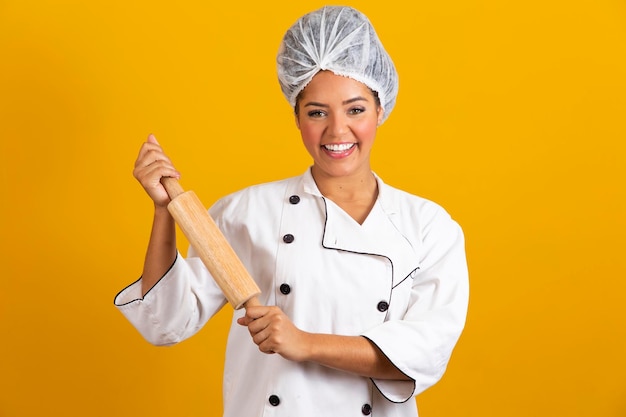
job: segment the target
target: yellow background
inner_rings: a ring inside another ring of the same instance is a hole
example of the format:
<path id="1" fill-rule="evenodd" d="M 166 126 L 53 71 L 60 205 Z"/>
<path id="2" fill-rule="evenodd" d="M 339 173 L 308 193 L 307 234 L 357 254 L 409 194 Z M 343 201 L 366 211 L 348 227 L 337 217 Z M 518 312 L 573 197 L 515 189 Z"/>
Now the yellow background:
<path id="1" fill-rule="evenodd" d="M 169 349 L 147 344 L 113 306 L 113 295 L 139 276 L 151 219 L 151 204 L 130 173 L 141 141 L 154 132 L 183 173 L 182 186 L 195 191 L 207 206 L 225 194 L 251 184 L 301 174 L 310 163 L 276 80 L 274 58 L 282 33 L 297 17 L 323 4 L 318 1 L 235 2 L 73 1 L 0 0 L 0 417 L 55 416 L 220 416 L 222 363 L 230 306 L 193 338 Z M 401 75 L 398 106 L 380 130 L 372 165 L 386 182 L 441 203 L 464 226 L 471 277 L 471 301 L 466 329 L 442 381 L 418 397 L 421 417 L 626 416 L 626 186 L 626 4 L 620 0 L 446 1 L 364 1 L 353 4 L 369 15 Z"/>

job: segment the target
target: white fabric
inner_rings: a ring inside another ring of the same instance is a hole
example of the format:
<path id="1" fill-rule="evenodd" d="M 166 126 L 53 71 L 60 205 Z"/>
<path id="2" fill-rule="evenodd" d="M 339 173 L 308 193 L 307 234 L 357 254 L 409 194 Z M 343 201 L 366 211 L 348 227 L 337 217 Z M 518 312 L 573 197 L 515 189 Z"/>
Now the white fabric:
<path id="1" fill-rule="evenodd" d="M 365 222 L 361 226 L 319 192 L 308 170 L 304 175 L 286 180 L 250 187 L 220 200 L 210 209 L 210 213 L 262 290 L 261 303 L 280 306 L 300 329 L 311 332 L 362 335 L 375 343 L 398 368 L 413 380 L 407 382 L 372 380 L 310 363 L 295 363 L 274 355 L 261 354 L 246 330 L 234 322 L 244 311 L 235 311 L 227 347 L 224 380 L 224 417 L 259 416 L 311 417 L 360 415 L 363 404 L 372 406 L 372 415 L 406 417 L 417 417 L 415 402 L 409 400 L 438 381 L 444 372 L 453 348 L 464 326 L 468 300 L 468 281 L 463 235 L 460 228 L 439 205 L 385 185 L 379 178 L 379 199 Z M 171 269 L 142 299 L 139 280 L 122 291 L 115 298 L 115 304 L 148 341 L 159 346 L 176 343 L 195 334 L 227 302 L 192 249 L 186 259 L 179 255 Z M 274 407 L 267 399 L 272 395 L 277 395 L 281 403 Z M 376 308 L 381 300 L 390 303 L 387 312 Z M 280 284 L 289 284 L 291 291 L 287 296 L 281 293 Z M 281 239 L 286 234 L 293 234 L 294 241 L 288 244 Z M 288 201 L 292 194 L 301 197 L 296 205 Z"/>
<path id="2" fill-rule="evenodd" d="M 392 60 L 385 50 L 368 18 L 356 9 L 350 7 L 326 6 L 303 16 L 287 30 L 280 45 L 277 57 L 277 71 L 281 89 L 291 106 L 295 106 L 298 95 L 319 71 L 328 70 L 338 75 L 349 77 L 361 82 L 378 93 L 384 113 L 381 123 L 385 121 L 395 105 L 398 88 L 398 75 Z"/>

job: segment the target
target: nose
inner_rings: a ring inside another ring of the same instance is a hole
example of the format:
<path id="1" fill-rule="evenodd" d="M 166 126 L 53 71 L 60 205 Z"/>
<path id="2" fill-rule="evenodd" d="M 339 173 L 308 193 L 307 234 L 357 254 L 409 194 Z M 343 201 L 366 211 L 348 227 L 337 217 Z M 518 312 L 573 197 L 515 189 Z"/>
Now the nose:
<path id="1" fill-rule="evenodd" d="M 329 134 L 333 137 L 339 138 L 346 134 L 349 130 L 348 120 L 346 116 L 342 114 L 331 114 L 328 120 L 328 126 L 327 130 Z"/>

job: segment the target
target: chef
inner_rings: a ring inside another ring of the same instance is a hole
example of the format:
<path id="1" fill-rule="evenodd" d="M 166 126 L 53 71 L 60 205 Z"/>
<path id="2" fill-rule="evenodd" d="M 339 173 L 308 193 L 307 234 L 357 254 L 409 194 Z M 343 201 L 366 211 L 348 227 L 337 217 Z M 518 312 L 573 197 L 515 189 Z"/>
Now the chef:
<path id="1" fill-rule="evenodd" d="M 224 416 L 418 416 L 414 397 L 440 380 L 465 323 L 469 291 L 463 232 L 457 222 L 438 204 L 388 185 L 370 169 L 370 155 L 378 126 L 386 120 L 395 103 L 398 86 L 397 71 L 366 16 L 350 7 L 328 6 L 302 16 L 285 34 L 277 57 L 279 81 L 283 92 L 294 109 L 296 125 L 313 162 L 301 176 L 248 187 L 221 199 L 208 210 L 263 293 L 258 297 L 262 305 L 234 311 L 227 347 L 223 388 Z M 172 345 L 192 336 L 228 302 L 192 248 L 185 257 L 177 250 L 174 223 L 166 208 L 169 198 L 160 183 L 160 178 L 180 176 L 152 135 L 140 149 L 133 173 L 155 204 L 155 214 L 142 277 L 116 295 L 115 305 L 151 344 Z"/>

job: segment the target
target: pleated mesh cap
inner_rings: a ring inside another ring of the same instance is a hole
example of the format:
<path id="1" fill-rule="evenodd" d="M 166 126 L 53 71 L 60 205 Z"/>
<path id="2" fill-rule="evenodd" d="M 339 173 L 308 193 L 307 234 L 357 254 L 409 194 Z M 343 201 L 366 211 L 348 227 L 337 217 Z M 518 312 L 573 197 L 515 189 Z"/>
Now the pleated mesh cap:
<path id="1" fill-rule="evenodd" d="M 295 106 L 297 96 L 319 71 L 328 70 L 336 74 L 357 80 L 377 92 L 384 110 L 383 121 L 387 119 L 395 104 L 398 90 L 398 77 L 394 64 L 384 48 L 368 18 L 361 12 L 351 7 L 333 6 L 326 6 L 301 17 L 290 27 L 284 36 L 277 55 L 277 71 L 281 89 L 291 106 Z"/>

